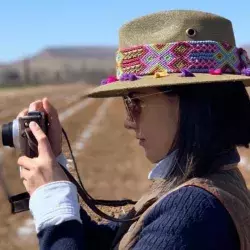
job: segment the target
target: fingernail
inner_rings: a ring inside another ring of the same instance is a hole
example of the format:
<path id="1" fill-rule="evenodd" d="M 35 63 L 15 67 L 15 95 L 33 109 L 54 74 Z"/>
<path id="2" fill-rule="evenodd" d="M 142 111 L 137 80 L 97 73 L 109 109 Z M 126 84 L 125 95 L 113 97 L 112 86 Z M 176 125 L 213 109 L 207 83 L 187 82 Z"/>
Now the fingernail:
<path id="1" fill-rule="evenodd" d="M 36 128 L 37 127 L 37 123 L 33 121 L 32 120 L 29 124 L 29 127 L 32 128 Z"/>

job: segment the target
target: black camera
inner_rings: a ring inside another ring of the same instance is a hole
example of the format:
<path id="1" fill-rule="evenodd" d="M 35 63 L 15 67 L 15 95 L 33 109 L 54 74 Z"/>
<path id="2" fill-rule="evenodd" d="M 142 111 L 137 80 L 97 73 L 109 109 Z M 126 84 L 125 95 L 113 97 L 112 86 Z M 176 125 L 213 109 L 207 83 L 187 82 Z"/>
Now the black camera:
<path id="1" fill-rule="evenodd" d="M 29 128 L 29 123 L 32 121 L 36 122 L 41 128 L 46 135 L 48 130 L 48 122 L 47 115 L 43 112 L 33 111 L 28 113 L 26 116 L 20 117 L 6 124 L 3 124 L 2 129 L 2 142 L 4 146 L 13 147 L 20 150 L 21 154 L 31 158 L 38 156 L 37 146 L 37 142 L 34 136 Z"/>

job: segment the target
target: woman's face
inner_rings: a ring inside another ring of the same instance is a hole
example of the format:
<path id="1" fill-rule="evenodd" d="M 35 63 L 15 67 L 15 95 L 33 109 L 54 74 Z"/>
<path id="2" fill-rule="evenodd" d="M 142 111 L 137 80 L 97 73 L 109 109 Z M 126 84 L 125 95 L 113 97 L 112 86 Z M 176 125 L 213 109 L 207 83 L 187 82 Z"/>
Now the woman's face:
<path id="1" fill-rule="evenodd" d="M 166 156 L 171 147 L 177 131 L 179 114 L 179 98 L 176 96 L 168 96 L 164 93 L 160 93 L 157 89 L 150 88 L 148 89 L 144 89 L 138 90 L 129 94 L 129 98 L 125 97 L 124 101 L 127 109 L 127 116 L 125 120 L 125 128 L 134 130 L 139 143 L 144 149 L 147 158 L 153 163 L 158 162 Z"/>

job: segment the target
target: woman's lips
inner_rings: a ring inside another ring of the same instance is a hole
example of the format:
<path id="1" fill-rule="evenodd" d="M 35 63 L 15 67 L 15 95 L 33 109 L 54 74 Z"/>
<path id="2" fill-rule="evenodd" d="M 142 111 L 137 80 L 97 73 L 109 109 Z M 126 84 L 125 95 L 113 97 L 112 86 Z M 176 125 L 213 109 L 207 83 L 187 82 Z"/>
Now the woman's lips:
<path id="1" fill-rule="evenodd" d="M 145 142 L 145 139 L 139 139 L 139 144 L 140 146 L 144 146 Z"/>

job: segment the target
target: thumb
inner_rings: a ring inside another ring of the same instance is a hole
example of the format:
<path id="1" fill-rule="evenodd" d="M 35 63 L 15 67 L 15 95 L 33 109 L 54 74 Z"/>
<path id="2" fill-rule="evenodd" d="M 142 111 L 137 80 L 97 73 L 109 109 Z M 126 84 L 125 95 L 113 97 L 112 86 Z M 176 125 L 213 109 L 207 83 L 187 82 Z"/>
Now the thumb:
<path id="1" fill-rule="evenodd" d="M 53 155 L 52 150 L 50 144 L 46 135 L 42 130 L 38 124 L 36 122 L 32 121 L 31 123 L 30 121 L 29 127 L 31 130 L 38 143 L 38 154 L 43 156 L 48 155 L 52 157 Z"/>

